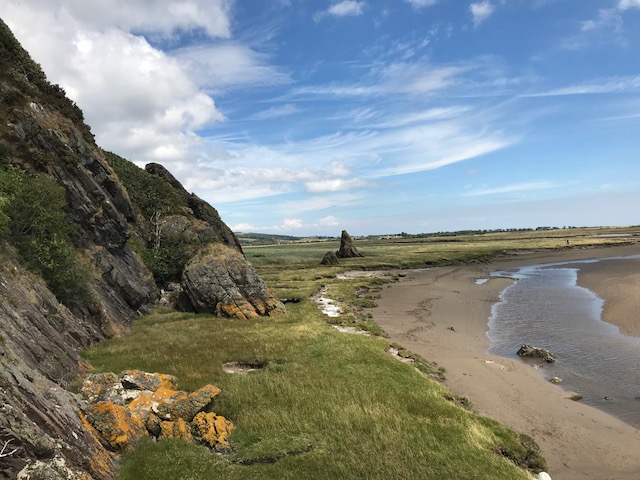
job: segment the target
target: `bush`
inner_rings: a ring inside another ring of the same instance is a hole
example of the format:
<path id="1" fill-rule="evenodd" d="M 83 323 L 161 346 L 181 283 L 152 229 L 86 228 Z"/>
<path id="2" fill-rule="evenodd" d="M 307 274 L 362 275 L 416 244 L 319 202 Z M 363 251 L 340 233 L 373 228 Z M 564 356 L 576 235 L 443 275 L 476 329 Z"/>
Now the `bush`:
<path id="1" fill-rule="evenodd" d="M 85 307 L 90 299 L 90 291 L 87 285 L 87 279 L 90 274 L 87 266 L 80 260 L 71 240 L 76 229 L 63 212 L 66 205 L 65 190 L 49 177 L 41 175 L 31 175 L 17 168 L 6 165 L 0 168 L 0 230 L 15 245 L 24 264 L 30 269 L 40 274 L 59 301 L 72 309 Z"/>
<path id="2" fill-rule="evenodd" d="M 114 170 L 126 189 L 132 201 L 139 209 L 145 218 L 149 220 L 159 213 L 164 215 L 183 214 L 183 208 L 187 206 L 186 202 L 172 186 L 160 177 L 151 174 L 137 166 L 133 163 L 111 152 L 105 152 L 107 160 Z"/>

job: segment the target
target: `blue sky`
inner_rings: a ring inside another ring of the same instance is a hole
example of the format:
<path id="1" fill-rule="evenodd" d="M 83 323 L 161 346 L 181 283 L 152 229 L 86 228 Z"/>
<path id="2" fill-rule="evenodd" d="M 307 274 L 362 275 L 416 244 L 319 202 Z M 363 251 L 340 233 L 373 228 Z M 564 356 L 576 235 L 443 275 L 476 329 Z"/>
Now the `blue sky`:
<path id="1" fill-rule="evenodd" d="M 3 0 L 2 17 L 53 82 L 60 83 L 84 111 L 99 144 L 138 163 L 161 162 L 192 191 L 212 203 L 235 231 L 307 235 L 338 235 L 343 228 L 356 235 L 489 228 L 639 224 L 640 172 L 640 0 L 234 0 L 102 0 Z"/>

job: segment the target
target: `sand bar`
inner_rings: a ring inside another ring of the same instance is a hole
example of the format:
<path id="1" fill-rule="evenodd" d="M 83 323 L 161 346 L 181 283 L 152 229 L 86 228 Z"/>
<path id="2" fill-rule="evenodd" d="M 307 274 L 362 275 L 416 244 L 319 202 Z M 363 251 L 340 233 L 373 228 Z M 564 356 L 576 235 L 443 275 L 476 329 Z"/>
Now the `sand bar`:
<path id="1" fill-rule="evenodd" d="M 578 277 L 578 284 L 592 291 L 605 300 L 603 319 L 618 326 L 623 334 L 640 337 L 640 259 L 627 259 L 603 261 L 593 264 L 581 265 Z"/>
<path id="2" fill-rule="evenodd" d="M 509 279 L 493 278 L 481 285 L 475 284 L 478 278 L 488 278 L 492 271 L 523 265 L 580 259 L 640 254 L 640 243 L 632 246 L 547 252 L 524 252 L 499 258 L 491 264 L 436 268 L 409 272 L 405 280 L 384 288 L 378 307 L 372 310 L 375 319 L 395 341 L 446 368 L 446 385 L 456 394 L 468 396 L 477 411 L 534 437 L 549 462 L 553 480 L 595 479 L 600 480 L 637 480 L 640 476 L 640 431 L 605 413 L 569 399 L 571 394 L 544 380 L 538 370 L 520 361 L 488 355 L 487 321 L 493 304 L 497 302 L 500 292 L 510 284 Z"/>

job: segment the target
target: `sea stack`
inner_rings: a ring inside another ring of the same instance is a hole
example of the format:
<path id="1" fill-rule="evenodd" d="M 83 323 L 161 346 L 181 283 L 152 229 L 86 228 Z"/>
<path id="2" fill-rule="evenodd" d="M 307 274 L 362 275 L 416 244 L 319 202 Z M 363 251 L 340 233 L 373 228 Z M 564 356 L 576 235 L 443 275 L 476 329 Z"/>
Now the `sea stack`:
<path id="1" fill-rule="evenodd" d="M 337 258 L 346 258 L 361 257 L 363 256 L 357 249 L 354 245 L 352 239 L 345 229 L 343 230 L 341 236 L 341 242 L 340 249 L 336 253 Z"/>

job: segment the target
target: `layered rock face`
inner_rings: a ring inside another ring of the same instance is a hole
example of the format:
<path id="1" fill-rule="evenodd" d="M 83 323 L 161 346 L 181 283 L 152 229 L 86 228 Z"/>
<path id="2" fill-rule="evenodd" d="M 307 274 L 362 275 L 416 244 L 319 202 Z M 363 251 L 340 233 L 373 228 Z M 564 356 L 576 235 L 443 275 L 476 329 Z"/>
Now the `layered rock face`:
<path id="1" fill-rule="evenodd" d="M 95 295 L 88 307 L 71 312 L 61 304 L 37 275 L 25 269 L 11 246 L 1 242 L 0 294 L 0 446 L 9 445 L 0 462 L 0 478 L 15 478 L 21 470 L 24 478 L 111 478 L 116 464 L 113 457 L 85 427 L 78 413 L 82 402 L 64 388 L 88 368 L 76 351 L 108 336 L 127 330 L 132 320 L 156 301 L 159 292 L 148 270 L 137 260 L 126 244 L 128 223 L 134 219 L 134 210 L 125 191 L 95 144 L 89 129 L 82 121 L 82 114 L 60 89 L 48 83 L 42 72 L 15 40 L 4 23 L 0 23 L 0 141 L 17 167 L 30 172 L 49 175 L 65 188 L 68 206 L 67 215 L 76 226 L 75 246 L 92 269 L 84 282 Z"/>
<path id="2" fill-rule="evenodd" d="M 47 479 L 105 479 L 113 477 L 117 464 L 113 449 L 89 424 L 81 412 L 85 408 L 84 401 L 67 388 L 90 368 L 79 356 L 77 351 L 110 336 L 126 333 L 135 317 L 153 308 L 161 294 L 150 271 L 130 248 L 128 237 L 144 238 L 146 226 L 141 225 L 139 211 L 94 139 L 77 106 L 66 98 L 62 89 L 48 82 L 44 74 L 17 42 L 6 25 L 0 20 L 0 151 L 20 171 L 51 177 L 65 190 L 67 203 L 66 216 L 75 226 L 72 247 L 89 267 L 84 282 L 92 295 L 91 300 L 71 311 L 61 304 L 38 275 L 26 269 L 11 241 L 0 240 L 0 452 L 0 478 Z M 278 311 L 282 306 L 245 261 L 237 238 L 221 220 L 215 209 L 187 191 L 160 165 L 150 165 L 149 170 L 171 184 L 186 199 L 189 209 L 183 214 L 163 218 L 167 230 L 217 243 L 225 251 L 214 255 L 208 250 L 191 263 L 184 285 L 189 308 L 246 318 Z M 220 424 L 220 419 L 203 417 L 195 428 L 203 438 L 212 431 L 207 426 Z M 180 432 L 181 425 L 161 425 L 167 431 Z M 207 258 L 215 263 L 206 267 Z"/>
<path id="3" fill-rule="evenodd" d="M 284 311 L 284 306 L 264 283 L 253 268 L 239 252 L 220 244 L 212 244 L 203 248 L 185 267 L 182 280 L 183 296 L 181 304 L 184 309 L 192 310 L 202 313 L 215 313 L 220 315 L 245 319 L 255 318 L 259 316 L 272 315 Z"/>

